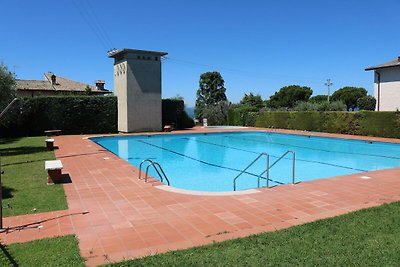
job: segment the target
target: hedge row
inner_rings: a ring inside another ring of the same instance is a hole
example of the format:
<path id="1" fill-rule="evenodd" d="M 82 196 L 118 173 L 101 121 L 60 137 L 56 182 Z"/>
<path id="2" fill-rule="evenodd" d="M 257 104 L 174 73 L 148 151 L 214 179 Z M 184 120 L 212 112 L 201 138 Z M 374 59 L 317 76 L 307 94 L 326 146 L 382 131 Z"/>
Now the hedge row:
<path id="1" fill-rule="evenodd" d="M 316 111 L 302 112 L 261 112 L 255 114 L 251 112 L 246 115 L 237 110 L 230 110 L 229 115 L 229 121 L 230 125 L 254 126 L 268 128 L 276 128 L 302 130 L 321 132 L 360 135 L 393 138 L 400 138 L 400 112 L 377 112 L 371 111 L 349 112 L 320 112 Z"/>
<path id="2" fill-rule="evenodd" d="M 20 98 L 1 122 L 0 127 L 0 137 L 36 136 L 43 135 L 45 130 L 54 129 L 61 129 L 64 134 L 86 134 L 117 133 L 117 98 L 112 96 L 108 97 L 100 96 L 70 96 L 44 97 L 43 96 L 30 98 Z M 167 100 L 162 100 L 163 106 L 163 125 L 168 124 L 174 124 L 176 128 L 186 128 L 193 127 L 193 120 L 188 116 L 184 110 L 184 104 L 182 100 Z"/>
<path id="3" fill-rule="evenodd" d="M 12 108 L 2 124 L 0 130 L 0 136 L 32 136 L 43 135 L 45 130 L 54 129 L 61 129 L 64 134 L 70 134 L 113 133 L 117 132 L 117 97 L 91 96 L 72 96 L 44 97 L 40 96 L 31 98 L 20 98 Z"/>
<path id="4" fill-rule="evenodd" d="M 163 99 L 162 102 L 162 123 L 163 127 L 166 125 L 173 125 L 175 129 L 179 129 L 190 128 L 194 126 L 194 121 L 189 116 L 184 109 L 184 101 L 182 100 L 168 99 Z"/>

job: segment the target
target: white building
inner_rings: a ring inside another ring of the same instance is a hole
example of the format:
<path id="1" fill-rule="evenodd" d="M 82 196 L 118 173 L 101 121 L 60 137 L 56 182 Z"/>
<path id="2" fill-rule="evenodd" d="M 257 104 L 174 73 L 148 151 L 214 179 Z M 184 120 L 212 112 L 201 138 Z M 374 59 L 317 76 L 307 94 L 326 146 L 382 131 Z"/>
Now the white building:
<path id="1" fill-rule="evenodd" d="M 393 111 L 400 110 L 400 57 L 392 61 L 378 65 L 370 67 L 365 69 L 367 71 L 374 70 L 374 96 L 377 100 L 376 111 Z"/>

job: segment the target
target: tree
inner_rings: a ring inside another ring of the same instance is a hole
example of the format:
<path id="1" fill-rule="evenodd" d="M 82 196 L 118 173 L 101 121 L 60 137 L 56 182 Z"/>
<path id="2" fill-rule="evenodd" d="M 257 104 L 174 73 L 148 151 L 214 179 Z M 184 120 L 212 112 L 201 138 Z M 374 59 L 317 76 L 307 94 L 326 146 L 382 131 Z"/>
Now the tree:
<path id="1" fill-rule="evenodd" d="M 359 98 L 357 101 L 357 106 L 358 106 L 360 110 L 375 110 L 376 104 L 376 99 L 372 96 L 366 96 Z"/>
<path id="2" fill-rule="evenodd" d="M 85 90 L 85 95 L 90 95 L 92 91 L 92 90 L 89 85 L 86 85 Z"/>
<path id="3" fill-rule="evenodd" d="M 326 95 L 315 95 L 317 96 L 313 96 L 309 98 L 309 102 L 315 103 L 319 103 L 327 101 L 328 96 Z"/>
<path id="4" fill-rule="evenodd" d="M 226 89 L 224 86 L 224 80 L 219 72 L 213 71 L 215 72 L 208 72 L 201 74 L 199 84 L 199 88 L 197 91 L 197 97 L 195 107 L 195 117 L 200 120 L 206 118 L 204 114 L 208 107 L 212 107 L 216 105 L 222 101 L 227 101 L 227 98 L 225 94 Z"/>
<path id="5" fill-rule="evenodd" d="M 229 102 L 227 101 L 220 101 L 220 102 L 210 105 L 205 109 L 203 114 L 204 118 L 207 118 L 208 124 L 209 125 L 226 125 L 228 121 Z"/>
<path id="6" fill-rule="evenodd" d="M 365 88 L 359 87 L 344 87 L 332 93 L 332 100 L 335 101 L 341 101 L 345 103 L 348 111 L 353 110 L 357 107 L 357 100 L 362 97 L 367 96 L 367 91 Z"/>
<path id="7" fill-rule="evenodd" d="M 4 109 L 11 100 L 15 97 L 16 93 L 16 89 L 15 74 L 9 71 L 7 67 L 4 63 L 0 63 L 0 112 Z"/>
<path id="8" fill-rule="evenodd" d="M 258 111 L 262 108 L 264 107 L 264 103 L 260 95 L 259 94 L 255 95 L 252 93 L 248 93 L 250 94 L 245 94 L 241 101 L 240 100 L 240 105 L 247 106 L 253 109 L 255 110 L 253 111 Z"/>
<path id="9" fill-rule="evenodd" d="M 297 104 L 295 103 L 302 101 L 306 101 L 309 99 L 313 92 L 311 88 L 309 87 L 304 86 L 304 87 L 297 85 L 289 85 L 291 86 L 287 86 L 283 87 L 277 92 L 272 96 L 270 98 L 268 102 L 269 107 L 274 108 L 282 108 L 280 107 L 292 108 Z"/>

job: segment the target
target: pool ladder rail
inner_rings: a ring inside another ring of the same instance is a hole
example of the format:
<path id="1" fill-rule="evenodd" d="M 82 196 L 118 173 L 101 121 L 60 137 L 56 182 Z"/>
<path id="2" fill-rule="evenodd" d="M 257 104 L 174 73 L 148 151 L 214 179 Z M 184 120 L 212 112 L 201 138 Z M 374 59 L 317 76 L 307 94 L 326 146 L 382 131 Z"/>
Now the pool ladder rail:
<path id="1" fill-rule="evenodd" d="M 164 178 L 167 183 L 168 186 L 170 186 L 170 182 L 164 171 L 159 163 L 151 160 L 149 159 L 145 159 L 140 163 L 139 170 L 139 175 L 138 179 L 140 180 L 142 179 L 141 174 L 142 176 L 142 165 L 147 162 L 148 162 L 148 165 L 147 165 L 144 179 L 147 184 L 148 176 L 148 172 L 150 167 L 152 166 L 157 173 L 160 178 L 161 182 L 164 183 Z"/>
<path id="2" fill-rule="evenodd" d="M 286 156 L 287 154 L 291 153 L 292 155 L 292 184 L 295 184 L 295 159 L 296 161 L 295 151 L 289 150 L 283 154 L 275 161 L 270 165 L 270 156 L 269 154 L 264 152 L 259 154 L 252 162 L 235 177 L 233 181 L 234 185 L 233 184 L 234 190 L 235 192 L 236 190 L 236 182 L 239 177 L 244 173 L 264 155 L 266 158 L 266 168 L 263 172 L 258 175 L 258 188 L 260 188 L 260 179 L 266 179 L 266 188 L 269 188 L 269 183 L 270 177 L 269 179 L 270 173 L 270 169 Z M 266 177 L 261 177 L 266 173 Z"/>

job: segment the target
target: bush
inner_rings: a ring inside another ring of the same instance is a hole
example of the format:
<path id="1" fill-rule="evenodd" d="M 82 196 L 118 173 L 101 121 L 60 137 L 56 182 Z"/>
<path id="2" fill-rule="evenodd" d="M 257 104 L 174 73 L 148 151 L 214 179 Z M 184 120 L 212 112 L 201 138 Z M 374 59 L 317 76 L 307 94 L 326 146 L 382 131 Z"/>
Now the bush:
<path id="1" fill-rule="evenodd" d="M 393 138 L 400 138 L 400 112 L 383 112 L 365 111 L 360 112 L 360 116 L 359 125 L 360 123 L 359 133 L 360 135 L 375 136 L 379 136 Z"/>
<path id="2" fill-rule="evenodd" d="M 358 106 L 360 110 L 375 110 L 376 103 L 376 99 L 372 96 L 364 96 L 366 97 L 362 97 L 357 100 L 357 106 Z"/>
<path id="3" fill-rule="evenodd" d="M 334 101 L 330 102 L 326 101 L 322 101 L 318 102 L 300 102 L 292 109 L 295 111 L 345 111 L 347 110 L 346 106 L 343 102 L 339 101 Z"/>
<path id="4" fill-rule="evenodd" d="M 175 99 L 163 99 L 162 102 L 162 126 L 169 125 L 173 125 L 175 129 L 179 129 L 190 128 L 194 126 L 194 122 L 193 121 L 189 116 L 184 109 L 184 102 L 183 100 Z"/>
<path id="5" fill-rule="evenodd" d="M 256 112 L 257 108 L 253 106 L 244 105 L 240 105 L 235 107 L 231 107 L 228 111 L 228 123 L 229 125 L 248 126 L 255 126 L 256 120 L 258 116 L 258 112 Z"/>
<path id="6" fill-rule="evenodd" d="M 394 138 L 400 138 L 400 112 L 375 112 L 371 111 L 351 112 L 324 112 L 311 111 L 307 112 L 261 112 L 257 118 L 255 126 L 269 128 L 271 127 L 276 128 L 302 130 L 335 133 L 358 135 L 383 137 Z"/>
<path id="7" fill-rule="evenodd" d="M 2 137 L 7 136 L 32 136 L 43 135 L 45 130 L 54 129 L 61 129 L 64 134 L 70 134 L 113 133 L 117 132 L 117 97 L 91 96 L 61 96 L 59 97 L 44 97 L 20 98 L 16 105 L 14 105 L 10 113 L 6 115 L 7 119 L 7 123 L 1 127 L 0 132 Z"/>
<path id="8" fill-rule="evenodd" d="M 0 128 L 0 137 L 17 136 L 32 136 L 43 135 L 45 130 L 56 129 L 61 129 L 63 134 L 86 134 L 117 133 L 117 98 L 112 96 L 111 97 L 97 96 L 53 96 L 51 97 L 44 97 L 22 98 L 14 105 L 3 119 L 4 124 Z M 182 100 L 167 100 L 162 100 L 163 106 L 163 125 L 175 123 L 178 128 L 184 128 L 193 127 L 194 123 L 184 110 L 184 104 Z"/>

